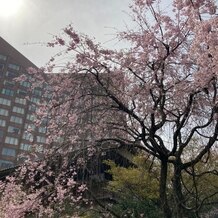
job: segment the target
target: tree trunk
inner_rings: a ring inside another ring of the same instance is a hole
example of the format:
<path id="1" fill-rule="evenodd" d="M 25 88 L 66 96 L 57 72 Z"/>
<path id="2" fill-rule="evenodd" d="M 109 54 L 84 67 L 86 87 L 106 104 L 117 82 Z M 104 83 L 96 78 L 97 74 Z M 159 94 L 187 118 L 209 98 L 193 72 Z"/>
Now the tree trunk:
<path id="1" fill-rule="evenodd" d="M 168 204 L 167 195 L 167 180 L 168 166 L 167 161 L 163 160 L 161 161 L 161 165 L 160 182 L 160 192 L 159 190 L 160 198 L 161 207 L 164 217 L 165 218 L 171 218 L 172 216 L 172 214 Z"/>
<path id="2" fill-rule="evenodd" d="M 184 197 L 182 192 L 181 177 L 181 168 L 180 168 L 178 163 L 175 163 L 174 167 L 173 184 L 173 193 L 175 201 L 174 200 L 175 205 L 174 209 L 175 213 L 175 218 L 183 218 L 185 216 L 186 212 L 182 204 L 184 204 Z"/>

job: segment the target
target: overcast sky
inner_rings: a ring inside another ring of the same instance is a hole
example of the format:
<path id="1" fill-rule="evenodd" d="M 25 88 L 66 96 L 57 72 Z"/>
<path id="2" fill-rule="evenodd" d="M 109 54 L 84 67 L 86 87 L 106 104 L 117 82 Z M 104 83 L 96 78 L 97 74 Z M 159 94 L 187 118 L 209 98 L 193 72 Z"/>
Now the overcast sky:
<path id="1" fill-rule="evenodd" d="M 128 7 L 130 0 L 22 0 L 23 2 L 18 12 L 12 16 L 4 17 L 0 17 L 0 35 L 13 46 L 35 64 L 39 67 L 46 63 L 50 56 L 56 52 L 50 48 L 40 46 L 39 42 L 46 42 L 52 39 L 52 35 L 58 34 L 61 30 L 69 24 L 72 23 L 75 27 L 79 31 L 95 37 L 99 41 L 105 43 L 106 46 L 115 46 L 116 41 L 107 43 L 107 41 L 114 38 L 115 31 L 113 28 L 124 29 L 125 23 L 129 18 L 127 14 L 123 12 L 128 11 Z"/>

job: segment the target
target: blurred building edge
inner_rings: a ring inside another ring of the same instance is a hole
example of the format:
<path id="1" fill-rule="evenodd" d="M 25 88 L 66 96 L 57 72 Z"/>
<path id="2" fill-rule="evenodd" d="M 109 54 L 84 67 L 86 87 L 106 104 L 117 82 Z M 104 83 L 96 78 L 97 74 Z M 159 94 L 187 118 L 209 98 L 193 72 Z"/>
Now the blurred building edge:
<path id="1" fill-rule="evenodd" d="M 41 127 L 37 127 L 34 125 L 36 105 L 40 100 L 42 91 L 40 87 L 37 87 L 30 91 L 31 84 L 26 81 L 16 81 L 13 79 L 22 75 L 22 74 L 26 74 L 29 67 L 38 69 L 34 64 L 25 57 L 2 38 L 0 36 L 0 169 L 12 168 L 22 162 L 20 154 L 30 151 L 33 144 L 36 143 L 44 145 L 45 141 L 45 128 Z M 30 128 L 33 129 L 33 133 L 25 131 Z"/>

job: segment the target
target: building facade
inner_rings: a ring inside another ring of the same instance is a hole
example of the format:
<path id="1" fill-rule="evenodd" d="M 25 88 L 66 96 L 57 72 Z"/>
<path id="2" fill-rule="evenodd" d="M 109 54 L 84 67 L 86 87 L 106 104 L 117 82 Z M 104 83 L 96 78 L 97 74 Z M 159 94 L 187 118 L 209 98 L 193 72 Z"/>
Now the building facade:
<path id="1" fill-rule="evenodd" d="M 32 146 L 35 142 L 43 144 L 45 143 L 45 136 L 46 128 L 42 126 L 37 128 L 34 123 L 36 108 L 42 94 L 42 90 L 40 88 L 36 88 L 30 91 L 31 85 L 28 81 L 16 81 L 15 78 L 26 73 L 29 67 L 37 68 L 33 63 L 26 58 L 8 43 L 0 37 L 0 169 L 12 167 L 18 164 L 21 160 L 21 154 L 31 150 Z M 29 128 L 34 130 L 32 133 L 25 131 Z"/>

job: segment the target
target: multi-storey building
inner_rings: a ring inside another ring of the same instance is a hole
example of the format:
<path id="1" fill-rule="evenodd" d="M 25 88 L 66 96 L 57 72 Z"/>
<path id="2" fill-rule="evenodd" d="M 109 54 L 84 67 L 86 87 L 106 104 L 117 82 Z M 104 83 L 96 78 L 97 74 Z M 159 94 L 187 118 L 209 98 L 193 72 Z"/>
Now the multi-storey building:
<path id="1" fill-rule="evenodd" d="M 40 100 L 44 89 L 37 88 L 30 90 L 31 84 L 26 81 L 17 81 L 13 79 L 26 72 L 27 68 L 36 66 L 0 37 L 0 180 L 3 180 L 17 168 L 12 166 L 18 165 L 22 160 L 20 154 L 31 151 L 33 145 L 41 146 L 45 145 L 45 141 L 46 127 L 42 125 L 37 127 L 34 123 L 35 115 L 37 104 Z M 91 144 L 91 142 L 95 135 L 92 135 L 92 129 L 88 128 L 83 128 L 89 125 L 96 127 L 101 119 L 104 118 L 104 122 L 109 122 L 126 123 L 126 117 L 120 113 L 115 117 L 112 113 L 108 112 L 108 104 L 111 105 L 107 98 L 105 99 L 103 89 L 87 74 L 79 74 L 74 77 L 75 81 L 79 81 L 79 85 L 75 86 L 68 94 L 68 89 L 62 96 L 58 96 L 62 99 L 69 95 L 71 96 L 75 93 L 79 93 L 81 101 L 79 101 L 74 106 L 80 116 L 78 119 L 78 128 L 82 127 L 83 131 L 81 131 L 77 140 L 75 146 L 80 146 L 81 150 Z M 120 150 L 114 145 L 108 142 L 102 146 L 102 150 L 96 151 L 94 155 L 88 159 L 87 164 L 78 169 L 77 180 L 86 180 L 88 187 L 98 194 L 96 198 L 104 199 L 111 198 L 110 193 L 101 190 L 105 180 L 112 179 L 110 175 L 106 173 L 108 168 L 102 160 L 111 159 L 123 166 L 127 166 L 131 164 L 131 152 L 123 147 Z M 101 129 L 103 135 L 111 136 L 113 128 L 104 130 Z M 104 81 L 108 86 L 112 83 L 107 75 L 103 76 Z M 65 131 L 65 134 L 73 134 L 75 129 L 74 125 L 73 128 Z M 59 74 L 52 74 L 47 77 L 48 80 L 59 76 Z M 88 155 L 84 152 L 80 152 L 76 148 L 75 153 L 78 151 L 78 155 Z M 35 130 L 31 132 L 26 131 L 30 127 Z"/>
<path id="2" fill-rule="evenodd" d="M 36 105 L 40 100 L 42 90 L 40 88 L 36 88 L 30 91 L 31 84 L 26 81 L 22 81 L 18 82 L 13 79 L 25 73 L 29 67 L 37 67 L 8 43 L 0 37 L 0 169 L 11 167 L 19 163 L 19 156 L 22 152 L 29 151 L 34 142 L 45 144 L 45 132 L 47 130 L 43 127 L 36 127 L 34 124 Z M 25 130 L 29 127 L 36 130 L 32 134 Z"/>

